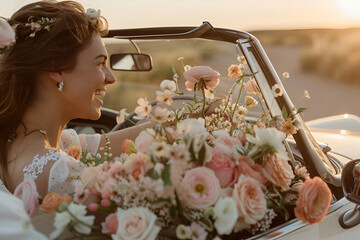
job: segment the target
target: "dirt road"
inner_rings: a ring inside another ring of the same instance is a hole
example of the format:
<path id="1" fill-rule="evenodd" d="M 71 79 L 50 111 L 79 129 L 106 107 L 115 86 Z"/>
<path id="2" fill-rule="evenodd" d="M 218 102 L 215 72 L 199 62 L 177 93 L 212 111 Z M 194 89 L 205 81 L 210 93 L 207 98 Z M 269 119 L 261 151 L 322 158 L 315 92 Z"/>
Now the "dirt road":
<path id="1" fill-rule="evenodd" d="M 290 78 L 283 81 L 286 90 L 293 102 L 298 107 L 308 107 L 303 118 L 305 121 L 328 116 L 348 113 L 360 116 L 360 88 L 357 86 L 353 86 L 332 81 L 314 74 L 304 72 L 301 70 L 299 60 L 301 56 L 303 49 L 299 47 L 273 46 L 264 45 L 264 48 L 279 75 L 286 71 L 290 73 Z M 304 90 L 306 90 L 310 93 L 311 99 L 303 99 L 296 103 L 297 99 L 303 95 Z"/>

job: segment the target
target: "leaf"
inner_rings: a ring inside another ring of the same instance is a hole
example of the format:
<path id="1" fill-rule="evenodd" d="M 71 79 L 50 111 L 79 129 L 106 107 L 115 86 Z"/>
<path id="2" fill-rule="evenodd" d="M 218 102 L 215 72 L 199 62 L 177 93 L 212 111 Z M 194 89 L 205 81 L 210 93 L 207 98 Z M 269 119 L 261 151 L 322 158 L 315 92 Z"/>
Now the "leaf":
<path id="1" fill-rule="evenodd" d="M 153 204 L 157 204 L 166 203 L 171 204 L 171 201 L 168 199 L 162 198 L 160 198 L 155 201 L 151 203 Z"/>
<path id="2" fill-rule="evenodd" d="M 287 119 L 288 115 L 287 111 L 285 106 L 283 106 L 282 111 L 282 117 L 285 119 Z"/>
<path id="3" fill-rule="evenodd" d="M 205 143 L 204 143 L 199 152 L 198 156 L 198 160 L 200 164 L 200 166 L 203 166 L 204 165 L 206 150 Z"/>
<path id="4" fill-rule="evenodd" d="M 166 165 L 164 169 L 161 174 L 161 177 L 163 181 L 165 186 L 171 186 L 170 171 L 170 165 Z"/>
<path id="5" fill-rule="evenodd" d="M 211 220 L 207 217 L 201 217 L 198 223 L 202 226 L 207 230 L 210 232 L 213 231 L 213 225 Z"/>
<path id="6" fill-rule="evenodd" d="M 299 108 L 297 111 L 297 113 L 301 113 L 305 111 L 307 109 L 305 108 Z"/>

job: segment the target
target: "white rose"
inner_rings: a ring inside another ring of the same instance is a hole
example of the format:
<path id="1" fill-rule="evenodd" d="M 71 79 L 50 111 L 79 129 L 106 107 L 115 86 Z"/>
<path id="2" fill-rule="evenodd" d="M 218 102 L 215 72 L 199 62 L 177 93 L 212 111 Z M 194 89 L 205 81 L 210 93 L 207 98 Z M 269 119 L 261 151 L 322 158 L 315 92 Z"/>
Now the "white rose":
<path id="1" fill-rule="evenodd" d="M 118 208 L 117 212 L 118 226 L 116 234 L 112 234 L 112 239 L 115 240 L 135 239 L 140 240 L 155 240 L 161 228 L 155 225 L 156 219 L 156 215 L 154 214 L 146 208 L 140 207 L 136 208 L 132 208 L 125 210 Z"/>
<path id="2" fill-rule="evenodd" d="M 214 225 L 217 231 L 220 235 L 226 234 L 230 234 L 231 233 L 236 222 L 238 217 L 238 215 L 236 203 L 232 198 L 226 198 L 222 199 L 219 199 L 214 208 L 215 218 L 216 219 Z"/>
<path id="3" fill-rule="evenodd" d="M 15 42 L 15 32 L 5 19 L 1 18 L 0 19 L 0 48 L 3 48 Z"/>

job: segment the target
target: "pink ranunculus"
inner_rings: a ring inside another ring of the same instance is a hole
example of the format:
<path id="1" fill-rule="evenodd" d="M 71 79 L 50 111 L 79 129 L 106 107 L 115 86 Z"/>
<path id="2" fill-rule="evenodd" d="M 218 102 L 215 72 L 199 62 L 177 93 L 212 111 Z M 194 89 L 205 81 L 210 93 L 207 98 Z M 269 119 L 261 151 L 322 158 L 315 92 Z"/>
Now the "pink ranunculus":
<path id="1" fill-rule="evenodd" d="M 331 191 L 326 183 L 322 179 L 318 177 L 313 177 L 315 178 L 306 180 L 302 187 L 297 203 L 295 210 L 295 214 L 299 220 L 308 222 L 310 224 L 316 224 L 322 221 L 325 217 L 327 213 L 331 203 L 332 195 Z"/>
<path id="2" fill-rule="evenodd" d="M 0 18 L 0 48 L 3 48 L 10 45 L 10 44 L 15 43 L 15 33 L 13 29 L 4 18 Z"/>
<path id="3" fill-rule="evenodd" d="M 238 214 L 241 219 L 243 219 L 246 224 L 254 224 L 263 218 L 267 210 L 266 199 L 259 182 L 252 178 L 244 175 L 241 175 L 238 180 L 238 181 L 235 185 L 232 196 L 236 203 L 237 204 Z"/>
<path id="4" fill-rule="evenodd" d="M 139 176 L 145 176 L 145 174 L 148 170 L 154 166 L 150 159 L 148 155 L 142 153 L 138 153 L 136 154 L 132 154 L 130 155 L 128 160 L 124 163 L 124 167 L 127 172 L 132 175 L 134 179 L 138 180 L 139 178 Z"/>
<path id="5" fill-rule="evenodd" d="M 39 202 L 38 198 L 39 196 L 37 190 L 36 185 L 33 180 L 27 180 L 18 185 L 15 190 L 14 193 L 15 196 L 21 199 L 24 205 L 26 211 L 29 215 L 31 217 L 37 215 L 39 210 Z"/>
<path id="6" fill-rule="evenodd" d="M 113 214 L 108 215 L 105 220 L 106 221 L 101 224 L 102 226 L 102 233 L 111 235 L 112 234 L 116 234 L 116 233 L 118 226 L 118 221 L 116 213 L 111 213 Z"/>
<path id="7" fill-rule="evenodd" d="M 220 135 L 213 141 L 214 145 L 221 144 L 223 144 L 227 146 L 231 149 L 235 146 L 239 145 L 243 145 L 242 144 L 239 139 L 230 136 L 224 135 Z"/>
<path id="8" fill-rule="evenodd" d="M 234 160 L 229 153 L 230 152 L 231 154 L 231 150 L 229 148 L 222 144 L 218 144 L 215 148 L 211 149 L 212 157 L 211 161 L 205 165 L 207 167 L 213 170 L 216 176 L 219 180 L 221 188 L 225 188 L 226 187 L 231 186 L 236 182 L 238 175 L 237 176 L 236 166 Z M 224 151 L 224 149 L 227 149 L 228 151 Z"/>
<path id="9" fill-rule="evenodd" d="M 186 89 L 189 91 L 193 91 L 195 86 L 195 84 L 197 84 L 200 82 L 204 85 L 205 89 L 212 89 L 216 88 L 220 81 L 219 76 L 220 78 L 220 74 L 218 72 L 207 66 L 194 66 L 189 70 L 184 72 L 184 77 L 187 81 L 185 83 Z M 196 88 L 199 89 L 198 84 Z"/>
<path id="10" fill-rule="evenodd" d="M 289 163 L 275 154 L 274 154 L 267 157 L 262 165 L 263 169 L 263 173 L 268 180 L 273 184 L 276 186 L 280 187 L 283 191 L 286 191 L 290 189 L 289 185 L 291 184 L 291 180 L 295 177 L 293 173 L 292 169 Z"/>
<path id="11" fill-rule="evenodd" d="M 117 214 L 118 225 L 116 233 L 111 236 L 113 240 L 135 239 L 142 240 L 155 240 L 161 228 L 155 225 L 156 221 L 156 215 L 146 208 L 142 207 L 137 207 L 135 208 L 130 208 L 126 210 L 118 209 L 116 214 Z"/>
<path id="12" fill-rule="evenodd" d="M 199 167 L 186 171 L 183 179 L 180 184 L 180 189 L 181 193 L 180 197 L 185 206 L 196 209 L 205 209 L 210 206 L 214 205 L 221 195 L 221 189 L 220 184 L 218 179 L 212 170 L 206 167 Z"/>
<path id="13" fill-rule="evenodd" d="M 252 159 L 246 156 L 242 156 L 237 159 L 238 163 L 238 172 L 240 174 L 238 175 L 243 174 L 256 180 L 263 185 L 266 184 L 267 180 L 264 175 L 262 171 L 262 167 L 254 162 Z"/>
<path id="14" fill-rule="evenodd" d="M 104 173 L 101 167 L 97 166 L 98 167 L 88 167 L 83 170 L 80 177 L 85 187 L 86 188 L 90 189 L 95 188 L 99 191 L 101 190 L 103 184 L 104 178 Z"/>

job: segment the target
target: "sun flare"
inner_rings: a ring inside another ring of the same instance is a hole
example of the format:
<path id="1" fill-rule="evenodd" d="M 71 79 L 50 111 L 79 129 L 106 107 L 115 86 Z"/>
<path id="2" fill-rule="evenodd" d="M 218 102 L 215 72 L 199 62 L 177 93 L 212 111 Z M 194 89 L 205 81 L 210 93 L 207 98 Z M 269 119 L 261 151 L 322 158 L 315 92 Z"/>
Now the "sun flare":
<path id="1" fill-rule="evenodd" d="M 333 1 L 335 5 L 346 17 L 354 19 L 360 19 L 360 1 L 358 0 L 333 0 Z"/>

